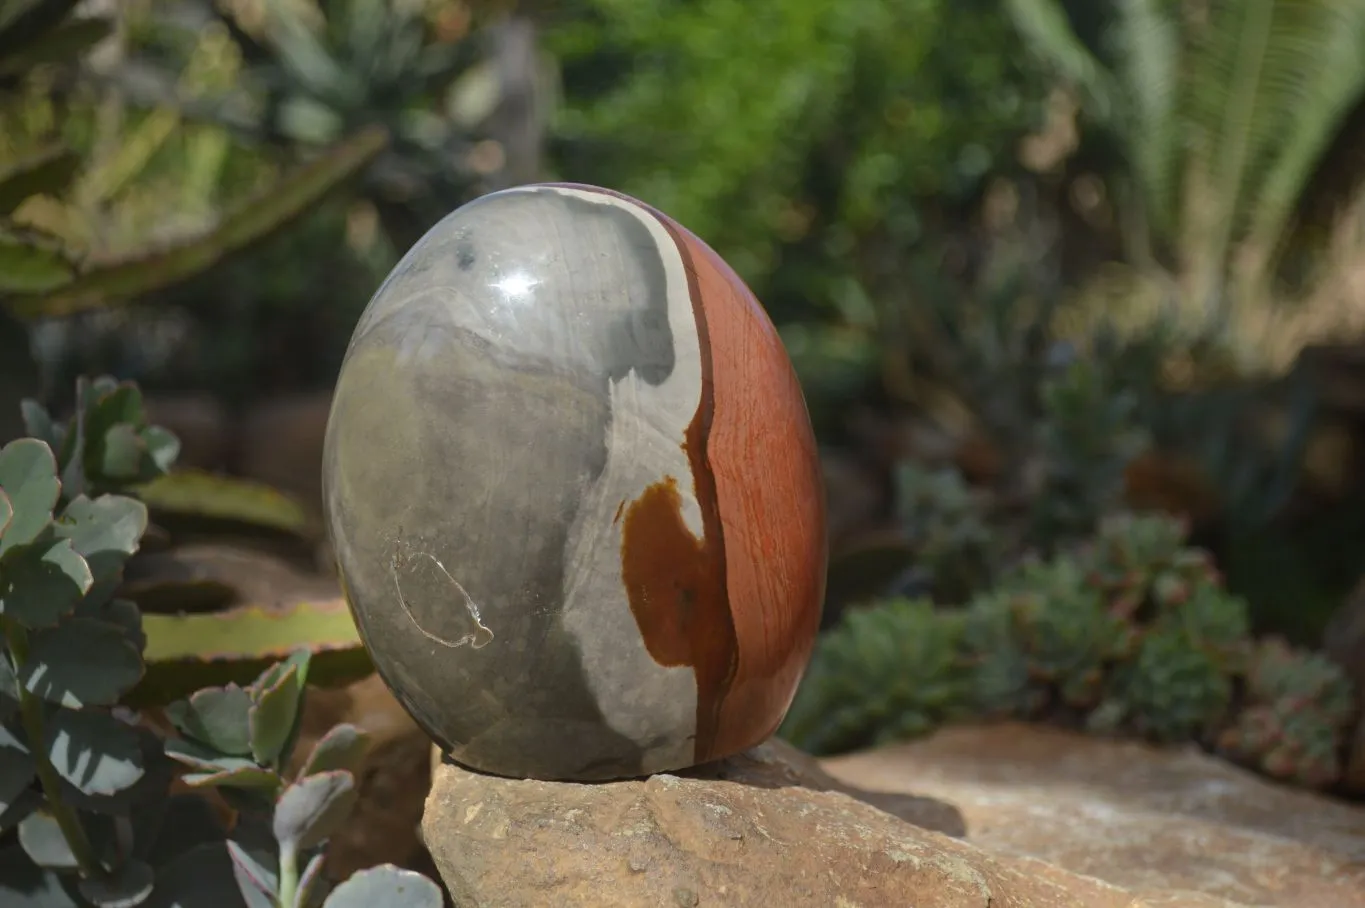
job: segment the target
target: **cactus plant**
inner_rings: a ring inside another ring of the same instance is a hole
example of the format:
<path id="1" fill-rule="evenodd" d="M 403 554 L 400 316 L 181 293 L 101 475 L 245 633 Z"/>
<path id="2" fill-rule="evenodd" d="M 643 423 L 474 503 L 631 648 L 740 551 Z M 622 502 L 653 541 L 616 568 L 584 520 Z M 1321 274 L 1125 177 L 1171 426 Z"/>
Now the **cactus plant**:
<path id="1" fill-rule="evenodd" d="M 1281 639 L 1272 637 L 1258 643 L 1246 681 L 1246 703 L 1234 723 L 1219 736 L 1218 747 L 1231 757 L 1251 765 L 1273 777 L 1312 787 L 1325 787 L 1338 781 L 1343 770 L 1343 753 L 1349 732 L 1357 713 L 1356 694 L 1343 670 L 1326 656 L 1295 649 Z"/>

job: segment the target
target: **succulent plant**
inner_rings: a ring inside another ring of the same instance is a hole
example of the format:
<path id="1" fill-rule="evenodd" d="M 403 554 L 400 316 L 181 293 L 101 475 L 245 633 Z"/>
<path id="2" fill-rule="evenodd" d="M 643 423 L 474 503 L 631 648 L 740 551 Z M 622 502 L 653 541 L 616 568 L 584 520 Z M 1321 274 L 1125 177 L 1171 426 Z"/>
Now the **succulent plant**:
<path id="1" fill-rule="evenodd" d="M 1258 643 L 1246 678 L 1245 703 L 1234 722 L 1218 738 L 1219 749 L 1230 757 L 1253 766 L 1272 777 L 1315 788 L 1326 787 L 1338 781 L 1343 770 L 1343 754 L 1348 733 L 1358 712 L 1357 693 L 1342 669 L 1324 655 L 1293 648 L 1280 638 L 1269 638 Z"/>
<path id="2" fill-rule="evenodd" d="M 140 500 L 108 491 L 160 475 L 179 447 L 171 434 L 146 424 L 137 387 L 104 378 L 78 383 L 76 412 L 69 423 L 57 426 L 43 408 L 27 403 L 23 415 L 32 435 L 0 448 L 0 832 L 15 830 L 16 843 L 0 847 L 0 901 L 46 908 L 203 904 L 285 908 L 442 904 L 440 889 L 420 875 L 387 866 L 364 871 L 326 894 L 319 852 L 329 833 L 347 817 L 356 795 L 350 768 L 363 752 L 364 739 L 352 726 L 337 726 L 319 741 L 296 776 L 282 774 L 296 742 L 310 653 L 305 649 L 265 670 L 250 686 L 202 690 L 167 711 L 184 736 L 164 741 L 120 702 L 144 676 L 147 639 L 138 606 L 117 596 L 125 563 L 138 549 L 148 522 L 147 508 Z M 176 761 L 189 768 L 180 781 L 190 790 L 218 787 L 240 811 L 230 839 L 200 794 L 170 794 Z"/>
<path id="3" fill-rule="evenodd" d="M 1099 703 L 1109 666 L 1131 652 L 1133 641 L 1132 627 L 1110 609 L 1100 590 L 1088 582 L 1083 565 L 1071 557 L 1060 556 L 1047 562 L 1027 562 L 992 594 L 973 603 L 973 611 L 1006 613 L 1014 643 L 1023 655 L 1029 683 L 1047 692 L 1047 699 L 1073 709 L 1088 709 Z M 982 651 L 977 658 L 990 659 L 990 651 Z"/>
<path id="4" fill-rule="evenodd" d="M 926 733 L 946 721 L 966 714 L 971 701 L 971 672 L 959 657 L 962 623 L 954 613 L 937 613 L 930 602 L 918 599 L 892 599 L 873 607 L 849 611 L 839 627 L 819 640 L 806 677 L 780 731 L 785 738 L 813 752 L 827 752 L 911 737 Z"/>
<path id="5" fill-rule="evenodd" d="M 33 859 L 79 870 L 81 895 L 93 904 L 110 904 L 151 891 L 151 870 L 122 846 L 133 833 L 128 813 L 155 784 L 148 755 L 155 757 L 156 740 L 111 708 L 141 678 L 143 641 L 137 607 L 112 597 L 125 560 L 137 550 L 148 519 L 145 507 L 134 499 L 113 495 L 67 497 L 58 475 L 59 459 L 46 441 L 25 437 L 0 448 L 0 616 L 5 645 L 0 659 L 0 827 L 19 826 L 19 844 Z M 90 445 L 94 450 L 126 453 L 116 441 Z M 73 474 L 80 472 L 81 457 L 73 457 Z M 116 834 L 100 839 L 97 829 Z"/>
<path id="6" fill-rule="evenodd" d="M 183 738 L 167 740 L 164 751 L 188 770 L 180 780 L 191 789 L 217 788 L 239 812 L 231 835 L 184 851 L 165 869 L 171 880 L 194 880 L 191 887 L 202 887 L 205 880 L 216 879 L 216 886 L 238 889 L 247 908 L 364 908 L 371 905 L 441 906 L 441 889 L 421 875 L 389 866 L 374 868 L 326 893 L 323 844 L 350 816 L 357 797 L 355 771 L 366 750 L 366 736 L 351 724 L 338 724 L 317 741 L 296 774 L 286 775 L 298 735 L 310 653 L 301 650 L 267 669 L 250 685 L 207 688 L 171 705 L 166 713 Z"/>

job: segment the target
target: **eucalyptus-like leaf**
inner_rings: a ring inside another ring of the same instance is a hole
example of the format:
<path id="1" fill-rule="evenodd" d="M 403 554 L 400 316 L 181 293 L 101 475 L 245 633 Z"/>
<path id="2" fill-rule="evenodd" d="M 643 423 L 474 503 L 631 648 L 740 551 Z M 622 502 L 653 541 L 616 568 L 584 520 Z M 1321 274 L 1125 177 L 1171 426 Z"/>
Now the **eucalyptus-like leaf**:
<path id="1" fill-rule="evenodd" d="M 431 880 L 417 872 L 399 868 L 392 864 L 382 864 L 357 872 L 336 887 L 324 902 L 323 908 L 374 908 L 381 905 L 387 908 L 442 908 L 444 903 L 441 889 Z"/>
<path id="2" fill-rule="evenodd" d="M 46 810 L 38 810 L 26 817 L 18 826 L 18 838 L 21 846 L 37 866 L 58 870 L 72 870 L 78 868 L 78 863 L 54 817 Z"/>
<path id="3" fill-rule="evenodd" d="M 275 765 L 290 738 L 300 714 L 303 686 L 298 669 L 289 665 L 274 682 L 257 690 L 249 712 L 249 726 L 251 751 L 258 764 Z"/>
<path id="4" fill-rule="evenodd" d="M 197 691 L 187 699 L 171 704 L 166 710 L 168 718 L 185 735 L 223 754 L 235 756 L 249 756 L 252 752 L 249 714 L 253 703 L 248 691 L 232 682 L 224 687 L 208 688 Z"/>
<path id="5" fill-rule="evenodd" d="M 10 653 L 0 645 L 0 724 L 7 721 L 18 711 L 19 684 Z"/>
<path id="6" fill-rule="evenodd" d="M 0 813 L 7 811 L 12 804 L 16 803 L 34 780 L 36 768 L 32 754 L 29 748 L 8 725 L 0 725 Z"/>
<path id="7" fill-rule="evenodd" d="M 114 704 L 142 678 L 144 668 L 142 658 L 122 627 L 110 623 L 83 618 L 70 618 L 53 628 L 35 631 L 31 636 L 28 657 L 23 667 L 21 681 L 25 690 L 51 702 L 74 709 Z"/>
<path id="8" fill-rule="evenodd" d="M 320 908 L 326 887 L 323 871 L 326 861 L 325 851 L 319 851 L 310 859 L 298 881 L 293 908 Z"/>
<path id="9" fill-rule="evenodd" d="M 117 626 L 121 631 L 128 642 L 140 656 L 146 647 L 146 637 L 142 624 L 142 612 L 135 603 L 124 599 L 108 599 L 100 603 L 92 601 L 94 588 L 78 606 L 74 614 L 81 618 L 87 618 Z"/>
<path id="10" fill-rule="evenodd" d="M 47 443 L 54 452 L 60 448 L 60 432 L 47 409 L 37 401 L 26 397 L 21 402 L 21 413 L 26 432 L 28 436 Z"/>
<path id="11" fill-rule="evenodd" d="M 253 765 L 208 772 L 187 773 L 180 778 L 185 784 L 193 788 L 231 788 L 252 791 L 275 791 L 282 785 L 283 781 L 278 774 L 267 768 Z"/>
<path id="12" fill-rule="evenodd" d="M 32 813 L 44 807 L 46 803 L 42 794 L 37 790 L 31 787 L 25 789 L 15 798 L 6 804 L 0 805 L 0 833 L 4 833 L 15 827 Z"/>
<path id="13" fill-rule="evenodd" d="M 300 778 L 284 790 L 277 801 L 272 822 L 272 829 L 282 848 L 293 848 L 296 852 L 319 845 L 333 834 L 351 813 L 358 796 L 353 775 L 348 772 L 338 770 Z"/>
<path id="14" fill-rule="evenodd" d="M 85 908 L 68 887 L 69 875 L 45 869 L 34 864 L 18 844 L 0 849 L 0 904 L 6 908 Z"/>
<path id="15" fill-rule="evenodd" d="M 118 423 L 111 427 L 102 440 L 99 465 L 100 475 L 112 479 L 128 482 L 136 479 L 141 475 L 144 458 L 151 456 L 136 427 L 129 423 Z"/>
<path id="16" fill-rule="evenodd" d="M 248 908 L 277 908 L 278 876 L 272 865 L 276 856 L 261 854 L 230 839 L 225 843 L 233 868 L 234 878 Z"/>
<path id="17" fill-rule="evenodd" d="M 103 711 L 58 709 L 48 718 L 46 747 L 48 758 L 60 776 L 80 791 L 92 795 L 111 795 L 134 786 L 144 775 L 144 759 L 140 740 L 134 729 Z"/>
<path id="18" fill-rule="evenodd" d="M 156 472 L 162 474 L 169 472 L 178 458 L 181 446 L 179 439 L 167 429 L 159 426 L 147 426 L 141 430 L 139 434 Z"/>
<path id="19" fill-rule="evenodd" d="M 86 466 L 92 472 L 97 472 L 99 446 L 104 436 L 118 424 L 139 425 L 145 420 L 141 390 L 132 382 L 121 383 L 109 376 L 100 376 L 90 382 L 85 421 L 90 447 L 87 455 L 96 454 Z"/>
<path id="20" fill-rule="evenodd" d="M 3 538 L 4 533 L 10 522 L 13 516 L 13 507 L 10 502 L 8 494 L 0 487 L 0 538 Z"/>
<path id="21" fill-rule="evenodd" d="M 123 863 L 106 875 L 92 878 L 81 879 L 78 884 L 79 891 L 84 898 L 97 908 L 136 908 L 147 903 L 154 890 L 155 876 L 153 869 L 147 864 L 139 860 L 131 860 Z"/>
<path id="22" fill-rule="evenodd" d="M 12 515 L 4 534 L 0 539 L 0 556 L 6 555 L 11 549 L 31 544 L 49 524 L 60 493 L 60 485 L 57 475 L 56 460 L 50 447 L 42 441 L 31 438 L 22 438 L 10 442 L 0 450 L 0 487 L 5 493 L 11 506 Z"/>
<path id="23" fill-rule="evenodd" d="M 301 771 L 300 775 L 309 775 L 334 770 L 356 771 L 368 747 L 368 736 L 356 726 L 348 723 L 342 723 L 333 727 L 316 742 Z"/>
<path id="24" fill-rule="evenodd" d="M 163 741 L 156 733 L 145 727 L 130 724 L 103 710 L 91 711 L 109 717 L 131 733 L 137 745 L 142 774 L 134 784 L 111 793 L 85 791 L 66 780 L 62 780 L 62 799 L 82 811 L 97 815 L 127 815 L 145 810 L 152 801 L 164 796 L 173 779 L 173 763 L 162 753 Z"/>
<path id="25" fill-rule="evenodd" d="M 81 495 L 71 501 L 54 524 L 56 536 L 70 539 L 74 550 L 86 559 L 95 578 L 100 579 L 116 576 L 128 558 L 137 551 L 148 524 L 148 510 L 142 502 L 126 496 L 107 494 L 94 499 Z"/>
<path id="26" fill-rule="evenodd" d="M 6 564 L 4 586 L 0 588 L 0 615 L 13 619 L 30 628 L 51 627 L 72 611 L 93 584 L 93 577 L 86 561 L 73 550 L 69 539 L 50 539 L 46 542 L 28 545 L 14 552 Z"/>

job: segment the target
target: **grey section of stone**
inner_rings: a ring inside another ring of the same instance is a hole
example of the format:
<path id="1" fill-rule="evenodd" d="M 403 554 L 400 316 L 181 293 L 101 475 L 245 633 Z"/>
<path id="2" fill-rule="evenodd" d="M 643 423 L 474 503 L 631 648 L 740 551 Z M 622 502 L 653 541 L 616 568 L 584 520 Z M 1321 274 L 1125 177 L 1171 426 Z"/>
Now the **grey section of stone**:
<path id="1" fill-rule="evenodd" d="M 427 732 L 468 766 L 515 776 L 610 778 L 650 771 L 644 750 L 660 742 L 632 740 L 611 729 L 598 708 L 575 642 L 562 626 L 566 541 L 585 494 L 606 466 L 611 424 L 610 384 L 632 373 L 652 386 L 663 382 L 675 368 L 664 268 L 650 233 L 630 212 L 551 190 L 497 194 L 472 203 L 439 223 L 401 262 L 362 315 L 335 392 L 324 459 L 324 495 L 333 542 L 360 628 L 382 675 Z M 624 625 L 613 633 L 638 633 Z"/>

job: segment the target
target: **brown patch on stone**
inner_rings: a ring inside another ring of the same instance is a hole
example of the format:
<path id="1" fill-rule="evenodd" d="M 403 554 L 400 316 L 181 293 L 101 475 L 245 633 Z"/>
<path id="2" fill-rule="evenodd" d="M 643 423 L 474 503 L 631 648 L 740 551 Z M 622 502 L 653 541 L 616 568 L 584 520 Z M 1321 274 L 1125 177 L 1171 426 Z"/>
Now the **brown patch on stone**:
<path id="1" fill-rule="evenodd" d="M 696 759 L 709 759 L 715 745 L 720 705 L 734 668 L 735 638 L 725 594 L 722 556 L 708 543 L 708 534 L 699 539 L 690 532 L 683 518 L 681 498 L 675 478 L 669 477 L 652 485 L 627 507 L 622 524 L 621 571 L 630 606 L 649 654 L 659 665 L 693 667 L 697 686 Z"/>

